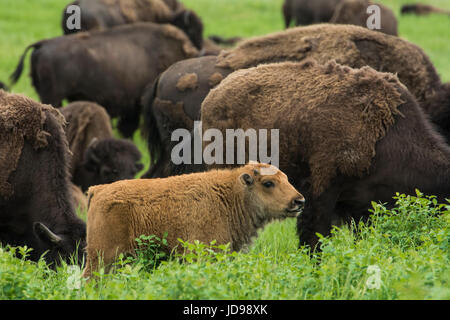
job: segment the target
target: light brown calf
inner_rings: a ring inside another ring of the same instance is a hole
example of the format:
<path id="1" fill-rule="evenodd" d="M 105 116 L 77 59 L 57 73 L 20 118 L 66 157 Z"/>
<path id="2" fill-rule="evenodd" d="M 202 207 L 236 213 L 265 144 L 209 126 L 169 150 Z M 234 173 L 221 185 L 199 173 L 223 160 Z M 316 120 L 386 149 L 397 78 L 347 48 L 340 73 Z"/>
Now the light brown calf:
<path id="1" fill-rule="evenodd" d="M 87 239 L 87 261 L 83 276 L 88 277 L 98 267 L 100 255 L 105 266 L 109 266 L 120 253 L 133 253 L 136 244 L 135 239 L 142 235 L 154 235 L 161 237 L 167 231 L 168 251 L 179 246 L 178 238 L 188 241 L 198 240 L 205 243 L 209 243 L 214 240 L 219 244 L 231 243 L 231 249 L 237 251 L 251 242 L 251 238 L 257 236 L 257 230 L 272 220 L 298 216 L 304 205 L 304 197 L 289 183 L 286 175 L 276 168 L 265 164 L 251 162 L 245 166 L 231 170 L 213 170 L 206 172 L 160 179 L 148 179 L 121 181 L 108 185 L 90 187 L 88 194 L 89 201 Z M 268 174 L 267 168 L 275 169 Z"/>

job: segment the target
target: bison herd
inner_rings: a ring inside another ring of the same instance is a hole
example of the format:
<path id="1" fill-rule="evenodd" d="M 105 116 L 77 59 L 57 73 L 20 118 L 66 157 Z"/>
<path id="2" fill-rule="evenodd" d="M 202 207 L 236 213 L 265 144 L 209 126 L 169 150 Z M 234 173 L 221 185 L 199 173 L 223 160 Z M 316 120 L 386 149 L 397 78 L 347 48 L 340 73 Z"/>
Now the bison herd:
<path id="1" fill-rule="evenodd" d="M 65 7 L 62 14 L 63 36 L 30 44 L 22 56 L 8 86 L 0 82 L 0 244 L 33 248 L 30 258 L 37 261 L 42 255 L 51 266 L 75 256 L 86 268 L 84 274 L 88 278 L 102 260 L 108 267 L 119 253 L 133 254 L 136 238 L 143 234 L 168 235 L 168 250 L 176 249 L 178 240 L 230 243 L 233 250 L 245 249 L 260 228 L 271 220 L 296 217 L 300 244 L 319 249 L 317 233 L 329 236 L 332 226 L 368 218 L 371 200 L 391 204 L 395 192 L 412 193 L 416 189 L 435 196 L 443 203 L 450 195 L 450 83 L 443 83 L 427 55 L 416 45 L 397 36 L 397 20 L 390 8 L 365 0 L 286 0 L 282 8 L 287 30 L 249 39 L 204 38 L 201 18 L 176 0 L 76 0 Z M 279 167 L 252 161 L 244 149 L 247 164 L 174 164 L 170 157 L 173 149 L 172 132 L 185 128 L 193 138 L 195 121 L 201 121 L 204 130 L 211 129 L 224 134 L 231 129 L 279 129 Z M 22 95 L 7 92 L 21 76 L 28 50 L 32 50 L 29 75 L 42 103 L 36 102 Z M 150 154 L 150 169 L 139 179 L 134 179 L 143 168 L 141 153 L 131 139 L 140 126 Z M 379 31 L 366 28 L 368 7 L 375 5 L 380 9 L 382 23 Z M 435 8 L 417 4 L 403 6 L 402 13 L 444 12 Z M 79 28 L 70 28 L 69 21 L 77 10 L 81 13 Z M 87 212 L 87 224 L 77 216 L 79 211 Z M 124 139 L 114 138 L 113 122 Z M 293 20 L 297 27 L 289 28 Z"/>

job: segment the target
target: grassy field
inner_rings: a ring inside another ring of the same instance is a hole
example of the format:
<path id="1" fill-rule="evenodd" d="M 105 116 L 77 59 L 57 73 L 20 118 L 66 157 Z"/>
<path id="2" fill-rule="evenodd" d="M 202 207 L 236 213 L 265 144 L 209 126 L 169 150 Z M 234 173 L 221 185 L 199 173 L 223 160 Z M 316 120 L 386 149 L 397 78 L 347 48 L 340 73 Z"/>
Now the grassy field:
<path id="1" fill-rule="evenodd" d="M 144 268 L 148 261 L 144 258 L 118 267 L 118 271 L 111 275 L 100 274 L 98 280 L 85 285 L 79 278 L 79 271 L 65 264 L 55 272 L 47 268 L 43 262 L 36 264 L 14 258 L 11 249 L 0 249 L 0 299 L 450 299 L 449 238 L 449 212 L 438 217 L 429 215 L 439 209 L 431 202 L 421 198 L 400 199 L 397 211 L 389 212 L 378 206 L 372 226 L 360 226 L 360 232 L 357 236 L 348 228 L 337 230 L 332 238 L 323 239 L 323 253 L 310 256 L 306 248 L 298 249 L 294 220 L 274 223 L 267 227 L 247 253 L 232 254 L 224 252 L 214 253 L 200 245 L 193 248 L 187 263 L 180 264 L 175 257 L 163 263 L 155 270 Z M 59 0 L 3 0 L 0 15 L 0 80 L 7 82 L 26 46 L 36 41 L 61 35 L 61 12 L 67 1 Z M 252 37 L 284 29 L 281 11 L 282 0 L 183 0 L 186 6 L 195 10 L 203 18 L 207 35 Z M 445 16 L 416 17 L 412 16 L 402 17 L 398 14 L 400 6 L 407 0 L 386 0 L 381 2 L 394 9 L 399 19 L 399 35 L 422 47 L 435 65 L 443 81 L 450 81 L 450 19 Z M 27 59 L 25 73 L 12 91 L 38 99 L 29 79 L 29 59 Z M 137 131 L 134 140 L 144 155 L 144 161 L 148 166 L 149 158 L 145 145 Z M 428 0 L 423 2 L 450 9 L 450 0 Z"/>

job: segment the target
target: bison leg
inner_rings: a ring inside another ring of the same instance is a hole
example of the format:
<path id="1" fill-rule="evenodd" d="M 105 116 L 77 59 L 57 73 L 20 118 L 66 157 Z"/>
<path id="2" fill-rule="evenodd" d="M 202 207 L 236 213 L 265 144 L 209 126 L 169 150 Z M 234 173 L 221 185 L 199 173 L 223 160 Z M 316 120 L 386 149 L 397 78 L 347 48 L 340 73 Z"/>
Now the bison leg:
<path id="1" fill-rule="evenodd" d="M 168 177 L 167 169 L 171 160 L 169 156 L 170 152 L 169 152 L 164 148 L 163 147 L 162 153 L 156 163 L 152 166 L 150 168 L 141 178 L 147 179 L 156 178 L 163 178 Z"/>
<path id="2" fill-rule="evenodd" d="M 140 110 L 135 111 L 134 109 L 132 112 L 126 113 L 121 115 L 117 125 L 117 128 L 124 138 L 132 138 L 134 133 L 138 128 L 139 126 L 140 116 Z"/>
<path id="3" fill-rule="evenodd" d="M 339 194 L 338 184 L 335 184 L 316 198 L 306 196 L 307 201 L 303 213 L 297 218 L 297 232 L 300 240 L 299 245 L 308 245 L 312 248 L 316 248 L 319 239 L 316 234 L 318 233 L 324 236 L 329 236 L 333 223 L 339 220 L 335 212 L 335 208 Z"/>
<path id="4" fill-rule="evenodd" d="M 285 27 L 286 29 L 289 28 L 290 25 L 292 20 L 292 9 L 290 5 L 289 6 L 288 1 L 285 1 L 284 5 L 283 6 L 283 12 L 285 24 Z"/>

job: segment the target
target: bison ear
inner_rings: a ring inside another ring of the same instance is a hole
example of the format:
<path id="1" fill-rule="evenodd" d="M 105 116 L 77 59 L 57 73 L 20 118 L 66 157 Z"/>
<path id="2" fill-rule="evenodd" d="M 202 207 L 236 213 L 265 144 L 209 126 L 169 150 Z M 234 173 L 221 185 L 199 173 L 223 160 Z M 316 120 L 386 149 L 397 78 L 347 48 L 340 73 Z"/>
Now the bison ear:
<path id="1" fill-rule="evenodd" d="M 86 151 L 84 164 L 85 168 L 89 171 L 94 171 L 98 170 L 99 165 L 100 167 L 101 162 L 100 158 L 97 156 L 92 148 L 88 148 Z"/>
<path id="2" fill-rule="evenodd" d="M 46 226 L 43 223 L 37 222 L 35 223 L 34 224 L 34 230 L 38 237 L 42 240 L 47 242 L 49 241 L 55 245 L 59 245 L 63 240 L 61 237 L 55 234 Z"/>
<path id="3" fill-rule="evenodd" d="M 190 24 L 191 12 L 190 10 L 186 10 L 183 15 L 184 24 L 187 25 L 189 25 Z"/>
<path id="4" fill-rule="evenodd" d="M 254 180 L 249 174 L 245 173 L 244 173 L 240 176 L 240 180 L 244 185 L 249 186 L 253 184 L 254 182 Z"/>

